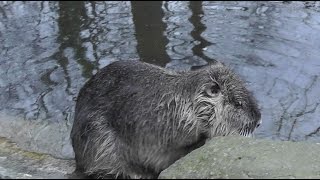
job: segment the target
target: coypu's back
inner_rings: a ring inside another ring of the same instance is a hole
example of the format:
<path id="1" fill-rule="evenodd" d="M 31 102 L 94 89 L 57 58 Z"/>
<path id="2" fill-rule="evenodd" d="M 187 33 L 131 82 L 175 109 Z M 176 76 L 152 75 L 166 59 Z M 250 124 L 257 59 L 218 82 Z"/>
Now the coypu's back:
<path id="1" fill-rule="evenodd" d="M 251 134 L 257 125 L 260 118 L 260 113 L 254 98 L 244 86 L 243 82 L 230 70 L 221 64 L 211 65 L 210 67 L 191 72 L 176 72 L 138 61 L 117 61 L 103 68 L 88 81 L 79 92 L 75 112 L 75 117 L 71 135 L 72 143 L 75 153 L 77 170 L 100 177 L 106 177 L 111 174 L 122 177 L 139 178 L 156 178 L 161 171 L 186 154 L 204 144 L 205 139 L 215 136 L 233 134 L 247 135 Z"/>
<path id="2" fill-rule="evenodd" d="M 103 68 L 90 79 L 81 89 L 77 97 L 77 101 L 89 102 L 97 100 L 100 101 L 102 96 L 110 93 L 111 90 L 118 91 L 122 89 L 116 89 L 122 85 L 126 86 L 134 91 L 139 89 L 143 90 L 146 88 L 150 87 L 159 80 L 163 80 L 163 84 L 165 79 L 171 76 L 178 76 L 179 74 L 173 71 L 168 70 L 149 64 L 143 63 L 139 61 L 116 61 L 107 66 Z M 81 103 L 77 103 L 76 109 L 81 108 Z"/>
<path id="3" fill-rule="evenodd" d="M 120 103 L 130 98 L 145 96 L 152 95 L 156 93 L 163 93 L 161 91 L 165 91 L 169 89 L 170 84 L 174 83 L 176 77 L 181 75 L 177 72 L 165 69 L 149 64 L 138 61 L 116 61 L 103 68 L 89 80 L 85 84 L 80 90 L 77 98 L 77 102 L 75 110 L 75 118 L 77 122 L 95 120 L 92 118 L 88 118 L 88 111 L 97 112 L 100 110 L 109 110 L 100 115 L 107 116 L 117 116 L 116 113 L 122 113 L 120 112 L 130 111 L 136 104 L 127 105 L 129 109 L 123 109 L 123 104 Z M 145 102 L 146 106 L 149 107 L 149 102 Z M 114 112 L 110 111 L 114 108 Z"/>

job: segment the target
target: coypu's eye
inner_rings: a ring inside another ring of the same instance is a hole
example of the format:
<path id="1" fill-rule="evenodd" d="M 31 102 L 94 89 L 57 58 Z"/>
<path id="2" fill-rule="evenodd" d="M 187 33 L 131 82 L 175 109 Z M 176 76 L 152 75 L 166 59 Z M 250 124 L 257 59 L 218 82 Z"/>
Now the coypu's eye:
<path id="1" fill-rule="evenodd" d="M 221 89 L 220 88 L 218 84 L 217 83 L 213 83 L 211 86 L 206 89 L 206 93 L 210 96 L 213 97 L 217 96 Z"/>

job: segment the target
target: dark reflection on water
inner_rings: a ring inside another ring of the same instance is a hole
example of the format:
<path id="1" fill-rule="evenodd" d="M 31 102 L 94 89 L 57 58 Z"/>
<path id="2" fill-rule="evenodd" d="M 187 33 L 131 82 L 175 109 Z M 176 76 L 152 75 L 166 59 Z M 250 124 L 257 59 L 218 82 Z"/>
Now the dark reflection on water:
<path id="1" fill-rule="evenodd" d="M 83 1 L 79 2 L 61 1 L 59 4 L 59 12 L 58 25 L 60 28 L 58 39 L 60 46 L 59 50 L 55 56 L 57 63 L 63 67 L 65 73 L 65 77 L 69 78 L 69 76 L 66 67 L 68 63 L 68 59 L 67 57 L 69 54 L 64 55 L 65 51 L 64 50 L 68 48 L 74 48 L 74 57 L 78 64 L 79 64 L 84 68 L 82 73 L 83 77 L 88 78 L 92 76 L 92 70 L 98 65 L 94 62 L 90 62 L 85 59 L 85 49 L 82 45 L 83 41 L 80 36 L 82 28 L 88 24 L 88 18 L 86 13 L 85 2 Z M 68 86 L 69 86 L 70 81 L 68 78 Z"/>
<path id="2" fill-rule="evenodd" d="M 131 4 L 133 21 L 135 25 L 135 34 L 137 41 L 137 51 L 141 60 L 149 63 L 156 64 L 163 67 L 170 61 L 170 58 L 166 52 L 166 47 L 168 40 L 164 35 L 164 31 L 166 30 L 166 26 L 162 19 L 164 14 L 162 8 L 162 1 L 132 1 Z"/>
<path id="3" fill-rule="evenodd" d="M 11 2 L 1 1 L 0 9 L 0 136 L 28 138 L 28 146 L 40 146 L 34 149 L 59 154 L 66 154 L 69 139 L 67 134 L 72 124 L 73 118 L 74 99 L 85 81 L 103 67 L 114 61 L 123 60 L 140 60 L 168 68 L 186 70 L 218 60 L 228 64 L 248 82 L 248 86 L 258 98 L 262 111 L 263 124 L 256 133 L 256 137 L 263 138 L 298 141 L 303 140 L 320 141 L 319 103 L 320 81 L 319 77 L 320 67 L 320 35 L 320 2 L 259 2 L 255 1 L 229 2 L 187 1 L 127 2 L 105 1 L 51 2 L 45 1 L 35 2 Z M 30 126 L 8 123 L 9 119 L 20 117 L 27 123 L 46 123 L 37 129 L 24 131 L 23 127 L 30 128 Z M 51 124 L 57 124 L 61 127 L 54 140 L 48 131 Z M 47 144 L 44 146 L 40 145 L 47 137 L 49 142 L 55 142 L 62 145 L 61 149 L 48 150 L 54 145 Z"/>
<path id="4" fill-rule="evenodd" d="M 190 1 L 189 7 L 192 12 L 192 16 L 189 19 L 189 21 L 193 24 L 194 28 L 191 32 L 191 36 L 195 39 L 194 40 L 198 42 L 192 49 L 194 55 L 196 55 L 207 61 L 214 61 L 212 60 L 214 59 L 210 58 L 203 53 L 203 49 L 213 44 L 202 37 L 201 34 L 206 30 L 206 26 L 202 23 L 202 18 L 204 15 L 204 13 L 202 7 L 202 1 Z"/>

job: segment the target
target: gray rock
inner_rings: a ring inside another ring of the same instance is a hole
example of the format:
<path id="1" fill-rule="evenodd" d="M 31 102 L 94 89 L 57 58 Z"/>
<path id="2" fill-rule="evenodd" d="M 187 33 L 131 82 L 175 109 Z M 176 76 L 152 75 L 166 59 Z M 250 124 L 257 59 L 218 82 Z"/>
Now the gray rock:
<path id="1" fill-rule="evenodd" d="M 226 178 L 224 179 L 235 178 L 259 178 L 257 179 L 266 178 L 320 178 L 320 154 L 319 156 L 320 143 L 272 141 L 270 140 L 260 140 L 251 138 L 239 137 L 220 137 L 218 138 L 214 138 L 201 148 L 195 150 L 178 161 L 162 172 L 159 177 L 161 179 L 194 178 L 207 179 Z"/>
<path id="2" fill-rule="evenodd" d="M 75 168 L 74 164 L 74 160 L 68 160 L 58 159 L 48 155 L 32 152 L 26 151 L 21 149 L 15 144 L 8 141 L 4 138 L 0 138 L 0 179 L 58 179 L 77 178 L 81 178 L 76 176 L 72 177 L 73 172 Z"/>

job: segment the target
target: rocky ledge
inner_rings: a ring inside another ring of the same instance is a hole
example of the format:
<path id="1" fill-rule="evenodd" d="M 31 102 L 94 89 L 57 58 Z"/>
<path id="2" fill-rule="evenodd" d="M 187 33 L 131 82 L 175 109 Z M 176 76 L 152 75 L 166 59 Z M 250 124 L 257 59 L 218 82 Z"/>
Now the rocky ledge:
<path id="1" fill-rule="evenodd" d="M 16 144 L 11 142 L 4 138 L 0 138 L 0 179 L 67 179 L 73 177 L 74 165 L 74 160 L 64 160 L 52 157 L 53 156 L 26 151 L 19 148 Z"/>
<path id="2" fill-rule="evenodd" d="M 254 139 L 242 137 L 221 137 L 213 139 L 200 148 L 192 152 L 172 165 L 161 173 L 159 178 L 164 179 L 180 179 L 189 178 L 212 179 L 233 179 L 244 178 L 249 179 L 254 178 L 258 179 L 265 178 L 270 178 L 274 179 L 283 178 L 316 178 L 320 178 L 320 152 L 320 143 L 277 141 Z"/>
<path id="3" fill-rule="evenodd" d="M 208 142 L 202 147 L 194 151 L 177 161 L 171 166 L 162 172 L 159 177 L 161 179 L 188 179 L 192 178 L 209 179 L 217 179 L 221 178 L 225 179 L 232 178 L 255 178 L 259 179 L 264 178 L 320 178 L 320 155 L 319 151 L 320 147 L 320 143 L 300 142 L 276 141 L 231 136 L 229 137 L 221 137 L 215 138 Z M 73 173 L 74 169 L 74 160 L 66 160 L 55 158 L 51 156 L 32 152 L 24 151 L 14 144 L 3 138 L 0 138 L 0 179 L 6 178 L 19 179 L 81 179 L 86 177 Z"/>

